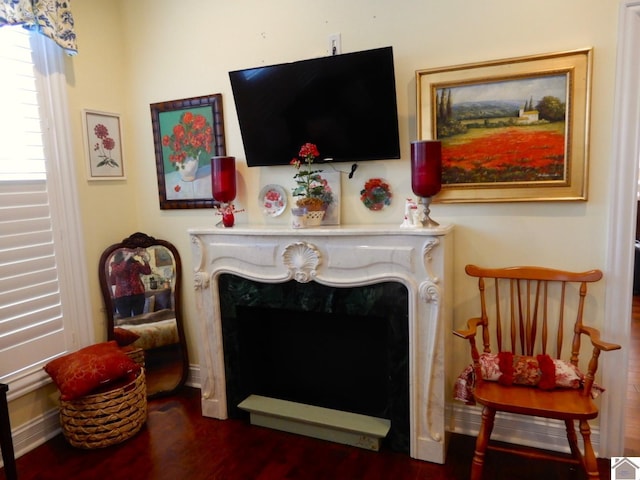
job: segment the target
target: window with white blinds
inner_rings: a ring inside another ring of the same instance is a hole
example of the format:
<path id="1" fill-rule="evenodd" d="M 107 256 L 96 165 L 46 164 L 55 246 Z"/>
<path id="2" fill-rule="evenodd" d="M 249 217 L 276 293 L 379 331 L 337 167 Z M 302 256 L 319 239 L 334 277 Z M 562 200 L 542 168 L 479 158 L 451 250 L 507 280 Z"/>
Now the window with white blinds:
<path id="1" fill-rule="evenodd" d="M 31 389 L 48 380 L 42 372 L 42 366 L 52 358 L 68 351 L 90 337 L 91 322 L 88 314 L 80 321 L 72 317 L 89 310 L 84 296 L 73 292 L 85 288 L 83 262 L 77 260 L 84 255 L 76 250 L 82 246 L 78 225 L 72 157 L 68 154 L 60 155 L 67 142 L 55 133 L 68 131 L 65 98 L 58 98 L 64 93 L 64 77 L 56 67 L 56 58 L 62 51 L 47 46 L 48 39 L 19 27 L 2 27 L 0 31 L 0 70 L 3 79 L 0 94 L 0 129 L 3 133 L 0 145 L 0 382 L 10 384 L 15 394 Z M 57 123 L 64 123 L 63 128 L 54 128 Z M 63 180 L 70 175 L 72 180 Z"/>

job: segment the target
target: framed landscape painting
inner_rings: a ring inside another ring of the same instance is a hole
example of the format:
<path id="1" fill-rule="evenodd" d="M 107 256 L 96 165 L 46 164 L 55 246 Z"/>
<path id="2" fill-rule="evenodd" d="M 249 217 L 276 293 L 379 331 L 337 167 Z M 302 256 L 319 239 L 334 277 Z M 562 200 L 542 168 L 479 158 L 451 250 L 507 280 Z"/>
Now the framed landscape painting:
<path id="1" fill-rule="evenodd" d="M 212 195 L 210 158 L 214 156 L 226 156 L 221 94 L 210 95 L 150 104 L 156 161 L 160 209 L 212 208 L 218 205 Z"/>
<path id="2" fill-rule="evenodd" d="M 442 142 L 442 190 L 433 200 L 437 202 L 562 201 L 587 199 L 588 134 L 591 76 L 591 48 L 574 51 L 416 71 L 418 139 L 436 139 Z"/>

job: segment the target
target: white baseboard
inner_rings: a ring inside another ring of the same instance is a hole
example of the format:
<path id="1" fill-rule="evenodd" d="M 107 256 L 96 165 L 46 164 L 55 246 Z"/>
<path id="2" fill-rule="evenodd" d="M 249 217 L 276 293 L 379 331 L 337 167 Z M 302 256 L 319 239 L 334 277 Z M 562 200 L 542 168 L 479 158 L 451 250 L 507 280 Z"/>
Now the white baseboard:
<path id="1" fill-rule="evenodd" d="M 190 364 L 189 367 L 189 371 L 186 383 L 187 386 L 195 388 L 201 388 L 200 369 L 200 365 Z"/>
<path id="2" fill-rule="evenodd" d="M 41 445 L 57 435 L 61 432 L 59 420 L 58 409 L 52 409 L 44 414 L 12 430 L 12 434 L 15 457 L 17 458 Z M 0 461 L 0 465 L 4 467 L 3 462 Z"/>
<path id="3" fill-rule="evenodd" d="M 498 413 L 496 417 L 491 439 L 518 445 L 524 445 L 559 452 L 570 453 L 564 422 L 536 417 L 532 417 L 503 413 Z M 449 405 L 449 431 L 473 436 L 477 436 L 481 420 L 481 407 L 464 405 L 456 401 Z M 598 426 L 591 426 L 591 440 L 597 456 L 600 446 L 600 430 Z M 581 436 L 578 432 L 579 443 L 582 448 Z"/>

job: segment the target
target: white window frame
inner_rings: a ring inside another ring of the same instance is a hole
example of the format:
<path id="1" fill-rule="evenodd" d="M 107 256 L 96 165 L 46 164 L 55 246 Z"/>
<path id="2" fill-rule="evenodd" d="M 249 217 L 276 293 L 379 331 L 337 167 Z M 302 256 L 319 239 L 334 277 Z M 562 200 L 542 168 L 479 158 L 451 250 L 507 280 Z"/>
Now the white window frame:
<path id="1" fill-rule="evenodd" d="M 64 51 L 52 41 L 44 36 L 32 33 L 31 43 L 37 68 L 36 81 L 39 94 L 47 170 L 47 186 L 49 195 L 62 307 L 66 352 L 88 345 L 94 341 L 94 331 L 89 298 L 85 253 L 77 187 L 75 163 L 72 146 L 63 55 Z M 39 365 L 14 376 L 8 376 L 9 391 L 8 395 L 9 401 L 48 384 L 51 380 Z"/>

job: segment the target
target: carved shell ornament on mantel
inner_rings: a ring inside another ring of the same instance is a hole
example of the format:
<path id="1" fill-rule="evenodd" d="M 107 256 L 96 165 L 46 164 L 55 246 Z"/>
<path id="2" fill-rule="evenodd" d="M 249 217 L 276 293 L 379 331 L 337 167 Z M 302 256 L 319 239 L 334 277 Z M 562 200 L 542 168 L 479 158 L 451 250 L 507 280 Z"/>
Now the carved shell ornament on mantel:
<path id="1" fill-rule="evenodd" d="M 296 242 L 286 246 L 282 254 L 284 265 L 289 269 L 291 276 L 300 283 L 307 283 L 313 280 L 317 274 L 317 269 L 321 262 L 321 255 L 317 247 L 306 242 Z"/>

